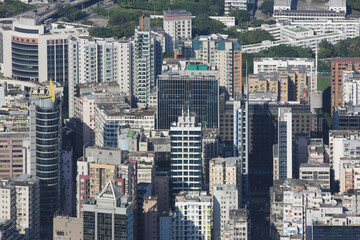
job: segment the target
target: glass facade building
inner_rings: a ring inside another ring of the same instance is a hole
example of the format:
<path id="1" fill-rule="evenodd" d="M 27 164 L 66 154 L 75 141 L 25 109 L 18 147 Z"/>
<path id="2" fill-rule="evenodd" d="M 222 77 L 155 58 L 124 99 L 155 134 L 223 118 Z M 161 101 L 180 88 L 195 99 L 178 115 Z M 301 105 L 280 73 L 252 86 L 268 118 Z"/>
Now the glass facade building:
<path id="1" fill-rule="evenodd" d="M 195 114 L 197 122 L 201 124 L 203 127 L 212 128 L 218 128 L 219 96 L 219 91 L 218 80 L 215 76 L 209 75 L 199 75 L 195 76 L 190 74 L 195 71 L 189 71 L 183 75 L 177 75 L 173 74 L 167 75 L 160 75 L 158 79 L 158 118 L 157 129 L 170 129 L 171 123 L 176 122 L 178 117 L 181 116 L 183 110 L 189 109 L 191 114 Z"/>
<path id="2" fill-rule="evenodd" d="M 61 122 L 61 99 L 59 95 L 55 96 L 54 101 L 52 100 L 51 96 L 44 94 L 34 94 L 31 96 L 30 115 L 30 139 L 31 143 L 30 147 L 31 161 L 31 174 L 40 180 L 40 215 L 41 237 L 46 239 L 52 236 L 52 221 L 54 212 L 59 209 L 61 175 L 60 170 L 61 162 L 61 133 L 62 129 Z"/>

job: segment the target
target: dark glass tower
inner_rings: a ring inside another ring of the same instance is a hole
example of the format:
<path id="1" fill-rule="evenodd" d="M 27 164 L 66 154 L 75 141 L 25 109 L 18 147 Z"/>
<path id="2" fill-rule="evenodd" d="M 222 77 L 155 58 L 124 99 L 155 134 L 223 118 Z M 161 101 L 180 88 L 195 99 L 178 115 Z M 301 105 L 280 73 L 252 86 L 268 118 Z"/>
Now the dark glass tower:
<path id="1" fill-rule="evenodd" d="M 213 128 L 218 128 L 218 106 L 219 93 L 218 80 L 216 76 L 211 74 L 211 71 L 181 71 L 159 76 L 157 85 L 158 87 L 158 118 L 157 129 L 170 129 L 170 124 L 177 121 L 177 118 L 182 115 L 182 111 L 189 108 L 191 114 L 195 114 L 197 123 L 201 123 L 202 127 Z"/>
<path id="2" fill-rule="evenodd" d="M 51 82 L 48 93 L 36 93 L 32 92 L 30 110 L 30 139 L 31 143 L 30 147 L 31 155 L 31 174 L 40 180 L 40 229 L 41 239 L 52 239 L 52 221 L 54 212 L 59 209 L 60 189 L 61 178 L 60 177 L 61 143 L 61 100 L 60 93 L 56 94 Z"/>

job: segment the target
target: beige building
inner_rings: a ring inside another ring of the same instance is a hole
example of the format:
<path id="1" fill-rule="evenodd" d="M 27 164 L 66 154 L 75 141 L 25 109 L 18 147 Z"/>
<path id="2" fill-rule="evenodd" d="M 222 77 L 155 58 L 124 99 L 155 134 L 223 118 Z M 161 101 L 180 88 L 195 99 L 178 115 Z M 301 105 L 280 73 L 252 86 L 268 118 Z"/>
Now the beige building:
<path id="1" fill-rule="evenodd" d="M 299 101 L 304 99 L 308 99 L 308 84 L 309 78 L 306 73 L 305 68 L 300 68 L 297 70 L 289 70 L 285 68 L 278 68 L 277 72 L 260 72 L 256 74 L 252 74 L 248 76 L 249 88 L 249 93 L 274 93 L 278 95 L 278 100 L 283 101 Z"/>
<path id="2" fill-rule="evenodd" d="M 55 216 L 53 220 L 53 238 L 54 240 L 58 239 L 65 240 L 82 240 L 83 238 L 83 219 L 81 218 L 70 217 L 64 216 Z"/>
<path id="3" fill-rule="evenodd" d="M 240 192 L 241 184 L 241 167 L 240 163 L 239 158 L 230 157 L 228 158 L 215 158 L 210 160 L 209 167 L 209 191 L 212 196 L 216 186 L 220 186 L 225 184 L 230 185 L 235 185 Z"/>

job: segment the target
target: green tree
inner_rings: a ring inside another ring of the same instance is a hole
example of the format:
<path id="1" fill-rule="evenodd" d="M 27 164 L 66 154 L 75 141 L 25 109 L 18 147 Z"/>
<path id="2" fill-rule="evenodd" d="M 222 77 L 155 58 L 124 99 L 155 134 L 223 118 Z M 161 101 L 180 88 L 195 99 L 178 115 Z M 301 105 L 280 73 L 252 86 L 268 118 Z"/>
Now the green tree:
<path id="1" fill-rule="evenodd" d="M 202 15 L 197 17 L 193 20 L 193 37 L 200 35 L 207 35 L 215 33 L 220 33 L 224 32 L 225 25 L 218 21 L 211 19 L 207 16 L 206 15 Z"/>
<path id="2" fill-rule="evenodd" d="M 163 20 L 161 19 L 151 19 L 151 27 L 159 27 L 163 28 Z"/>
<path id="3" fill-rule="evenodd" d="M 244 22 L 248 22 L 250 20 L 251 14 L 249 11 L 243 10 L 234 10 L 236 11 L 232 11 L 231 10 L 230 15 L 235 17 L 236 24 L 242 23 Z"/>
<path id="4" fill-rule="evenodd" d="M 164 60 L 166 58 L 174 58 L 174 52 L 172 51 L 166 51 L 163 55 Z"/>
<path id="5" fill-rule="evenodd" d="M 238 39 L 240 44 L 245 45 L 259 43 L 265 40 L 269 40 L 273 41 L 274 39 L 271 34 L 270 35 L 267 31 L 261 30 L 256 30 L 254 31 L 250 31 L 242 33 L 239 34 L 239 38 Z"/>
<path id="6" fill-rule="evenodd" d="M 334 56 L 335 51 L 335 47 L 329 42 L 325 40 L 322 40 L 319 45 L 319 49 L 318 54 L 319 58 L 329 58 Z"/>
<path id="7" fill-rule="evenodd" d="M 273 13 L 273 9 L 274 1 L 270 0 L 272 1 L 264 1 L 259 8 L 260 11 L 261 9 L 262 13 L 266 14 L 271 13 L 269 14 Z"/>

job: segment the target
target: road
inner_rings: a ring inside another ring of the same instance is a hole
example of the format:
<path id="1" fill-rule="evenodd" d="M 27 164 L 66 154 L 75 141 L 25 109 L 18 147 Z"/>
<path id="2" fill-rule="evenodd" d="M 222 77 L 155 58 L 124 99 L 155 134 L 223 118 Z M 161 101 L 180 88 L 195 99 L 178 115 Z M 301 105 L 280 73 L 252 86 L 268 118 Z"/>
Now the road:
<path id="1" fill-rule="evenodd" d="M 75 6 L 83 4 L 92 0 L 77 0 L 69 3 L 69 2 L 64 0 L 62 1 L 60 3 L 60 1 L 46 5 L 36 9 L 38 11 L 36 12 L 33 11 L 35 10 L 31 10 L 27 12 L 14 16 L 15 18 L 23 16 L 28 16 L 32 15 L 35 16 L 35 15 L 40 17 L 41 22 L 49 18 L 50 18 L 56 14 L 56 9 L 58 5 L 66 5 L 68 4 L 72 6 Z"/>

